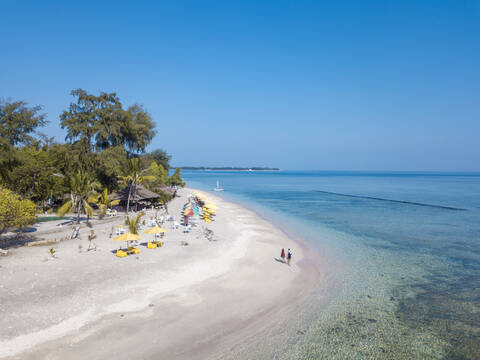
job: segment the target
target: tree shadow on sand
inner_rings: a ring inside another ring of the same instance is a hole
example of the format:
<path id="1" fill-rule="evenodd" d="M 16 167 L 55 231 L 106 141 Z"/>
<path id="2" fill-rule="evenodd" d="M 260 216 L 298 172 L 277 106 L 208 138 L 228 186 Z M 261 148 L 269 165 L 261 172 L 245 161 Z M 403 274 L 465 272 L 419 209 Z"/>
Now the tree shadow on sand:
<path id="1" fill-rule="evenodd" d="M 0 248 L 5 249 L 20 247 L 21 247 L 31 242 L 39 240 L 38 238 L 27 233 L 16 233 L 18 234 L 8 236 L 1 239 L 0 240 Z"/>

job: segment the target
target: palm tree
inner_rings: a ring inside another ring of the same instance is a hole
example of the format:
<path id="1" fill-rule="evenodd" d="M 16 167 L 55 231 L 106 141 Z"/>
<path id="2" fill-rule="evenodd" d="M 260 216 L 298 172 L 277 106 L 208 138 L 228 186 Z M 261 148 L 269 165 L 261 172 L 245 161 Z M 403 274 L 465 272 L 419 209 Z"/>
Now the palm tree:
<path id="1" fill-rule="evenodd" d="M 70 200 L 66 201 L 57 211 L 58 216 L 64 216 L 66 213 L 73 212 L 77 214 L 77 225 L 80 221 L 80 213 L 86 213 L 89 219 L 89 217 L 93 216 L 93 210 L 88 201 L 89 196 L 94 195 L 94 183 L 89 180 L 87 175 L 79 173 L 70 178 Z"/>
<path id="2" fill-rule="evenodd" d="M 111 207 L 119 204 L 120 200 L 111 200 L 109 197 L 108 190 L 106 187 L 99 195 L 93 197 L 93 198 L 89 199 L 89 202 L 92 202 L 98 204 L 99 208 L 99 217 L 102 218 L 105 216 L 107 209 Z"/>
<path id="3" fill-rule="evenodd" d="M 155 176 L 149 175 L 145 175 L 146 170 L 140 170 L 140 162 L 138 158 L 129 159 L 127 168 L 124 170 L 124 174 L 119 177 L 121 185 L 125 186 L 129 186 L 129 190 L 128 195 L 126 212 L 128 213 L 129 209 L 131 196 L 135 191 L 136 185 L 155 180 Z"/>
<path id="4" fill-rule="evenodd" d="M 138 232 L 141 218 L 146 214 L 143 212 L 138 213 L 133 219 L 131 219 L 128 217 L 126 217 L 125 222 L 126 225 L 128 226 L 129 230 L 130 233 L 138 235 Z"/>

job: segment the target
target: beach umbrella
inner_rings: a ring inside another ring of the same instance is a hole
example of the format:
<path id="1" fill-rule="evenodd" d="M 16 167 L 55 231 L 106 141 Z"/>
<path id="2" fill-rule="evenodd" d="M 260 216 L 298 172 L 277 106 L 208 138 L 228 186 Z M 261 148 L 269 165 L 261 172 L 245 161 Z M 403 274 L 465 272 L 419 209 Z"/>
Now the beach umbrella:
<path id="1" fill-rule="evenodd" d="M 169 230 L 160 227 L 158 226 L 154 226 L 144 231 L 144 234 L 155 234 L 155 240 L 157 236 L 157 234 L 164 233 L 165 233 Z"/>
<path id="2" fill-rule="evenodd" d="M 194 213 L 193 209 L 188 209 L 184 211 L 184 215 L 190 216 L 195 214 Z"/>
<path id="3" fill-rule="evenodd" d="M 162 228 L 158 226 L 154 226 L 144 231 L 145 234 L 155 234 L 164 233 L 168 231 L 167 229 Z"/>
<path id="4" fill-rule="evenodd" d="M 127 248 L 128 246 L 128 242 L 131 241 L 139 240 L 140 238 L 140 236 L 135 234 L 129 233 L 125 233 L 114 238 L 113 240 L 118 241 L 123 241 L 127 242 Z"/>
<path id="5" fill-rule="evenodd" d="M 135 234 L 130 233 L 126 233 L 121 235 L 120 235 L 114 238 L 113 240 L 118 241 L 132 241 L 139 240 L 140 238 L 140 236 Z"/>

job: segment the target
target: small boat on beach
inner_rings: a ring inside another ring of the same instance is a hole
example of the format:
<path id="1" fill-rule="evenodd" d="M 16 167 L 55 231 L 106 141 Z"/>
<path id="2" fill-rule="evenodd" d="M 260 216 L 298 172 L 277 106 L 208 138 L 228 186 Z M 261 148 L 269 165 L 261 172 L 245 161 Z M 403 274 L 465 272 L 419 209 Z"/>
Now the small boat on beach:
<path id="1" fill-rule="evenodd" d="M 224 189 L 220 187 L 220 184 L 218 180 L 217 181 L 216 187 L 212 190 L 217 191 L 224 191 Z"/>

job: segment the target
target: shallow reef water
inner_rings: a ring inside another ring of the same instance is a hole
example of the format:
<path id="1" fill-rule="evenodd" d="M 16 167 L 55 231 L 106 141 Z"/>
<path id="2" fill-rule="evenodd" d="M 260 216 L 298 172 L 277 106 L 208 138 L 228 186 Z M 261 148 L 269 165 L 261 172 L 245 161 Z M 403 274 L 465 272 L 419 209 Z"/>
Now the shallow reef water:
<path id="1" fill-rule="evenodd" d="M 209 190 L 218 178 L 226 190 L 222 196 L 248 206 L 282 223 L 304 240 L 322 256 L 325 280 L 286 315 L 286 319 L 265 334 L 264 338 L 238 348 L 232 354 L 247 355 L 254 359 L 480 359 L 480 174 L 306 172 L 188 172 L 184 174 L 190 186 Z"/>

